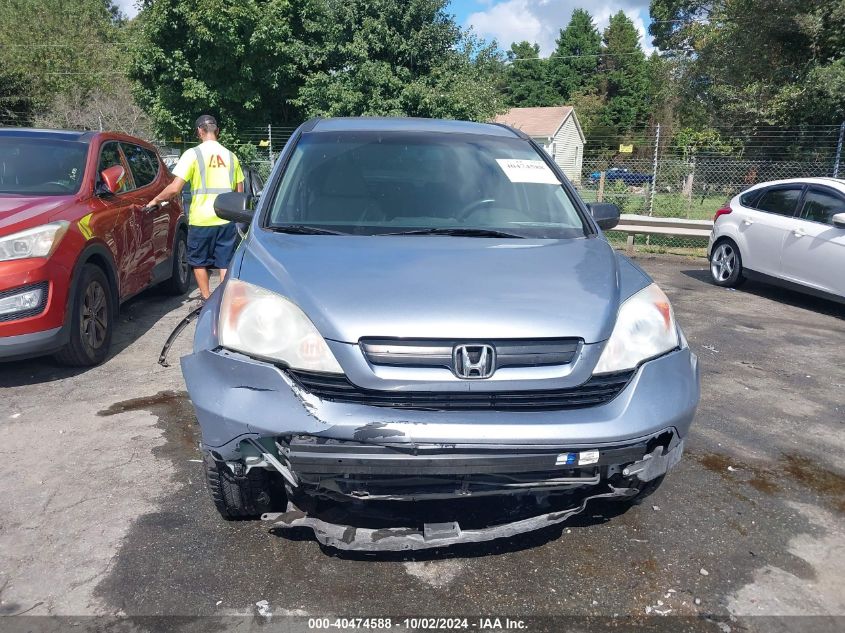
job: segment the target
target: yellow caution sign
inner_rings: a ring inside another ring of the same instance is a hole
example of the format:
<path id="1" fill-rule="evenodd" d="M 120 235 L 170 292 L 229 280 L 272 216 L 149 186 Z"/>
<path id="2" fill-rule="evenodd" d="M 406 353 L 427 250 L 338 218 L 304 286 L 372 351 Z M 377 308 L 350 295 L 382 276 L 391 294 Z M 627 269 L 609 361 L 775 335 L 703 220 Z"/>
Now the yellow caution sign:
<path id="1" fill-rule="evenodd" d="M 633 152 L 633 144 L 620 144 L 619 147 L 619 153 L 625 153 L 629 154 Z"/>

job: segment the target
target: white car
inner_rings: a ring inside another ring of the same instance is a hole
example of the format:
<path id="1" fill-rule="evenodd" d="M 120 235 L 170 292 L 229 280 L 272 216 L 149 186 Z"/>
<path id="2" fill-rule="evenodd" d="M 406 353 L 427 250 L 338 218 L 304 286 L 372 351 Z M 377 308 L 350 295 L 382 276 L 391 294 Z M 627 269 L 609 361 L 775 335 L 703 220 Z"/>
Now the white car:
<path id="1" fill-rule="evenodd" d="M 737 286 L 746 277 L 755 277 L 845 303 L 845 180 L 830 178 L 798 178 L 757 184 L 734 198 L 716 213 L 708 247 L 711 275 L 717 286 Z"/>

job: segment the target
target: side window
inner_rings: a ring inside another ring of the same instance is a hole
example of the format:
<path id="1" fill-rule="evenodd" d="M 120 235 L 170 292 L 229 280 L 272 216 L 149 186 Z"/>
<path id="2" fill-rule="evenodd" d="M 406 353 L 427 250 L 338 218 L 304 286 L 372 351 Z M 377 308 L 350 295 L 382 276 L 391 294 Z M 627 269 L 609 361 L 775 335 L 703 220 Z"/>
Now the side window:
<path id="1" fill-rule="evenodd" d="M 789 216 L 793 215 L 802 190 L 799 186 L 792 188 L 775 188 L 769 189 L 764 193 L 757 203 L 756 208 L 760 210 L 779 215 Z"/>
<path id="2" fill-rule="evenodd" d="M 112 166 L 117 165 L 124 167 L 117 142 L 111 142 L 104 144 L 101 148 L 97 171 L 97 177 L 98 183 L 100 178 L 99 174 L 104 170 Z M 117 193 L 124 193 L 132 188 L 131 183 L 131 177 L 128 173 L 123 181 L 121 188 Z"/>
<path id="3" fill-rule="evenodd" d="M 832 225 L 832 216 L 841 213 L 845 213 L 845 201 L 841 198 L 832 193 L 813 188 L 810 189 L 805 197 L 801 214 L 801 218 L 807 220 Z"/>
<path id="4" fill-rule="evenodd" d="M 740 202 L 743 206 L 751 208 L 755 208 L 756 204 L 764 190 L 760 189 L 752 191 L 742 194 L 740 198 Z"/>
<path id="5" fill-rule="evenodd" d="M 134 177 L 137 188 L 143 187 L 153 182 L 158 174 L 159 163 L 152 152 L 134 144 L 122 143 L 121 145 Z"/>
<path id="6" fill-rule="evenodd" d="M 249 169 L 249 192 L 254 196 L 256 196 L 263 191 L 264 185 L 263 181 L 261 177 L 256 170 Z"/>
<path id="7" fill-rule="evenodd" d="M 161 162 L 160 161 L 158 155 L 155 151 L 150 150 L 146 148 L 142 148 L 142 151 L 146 154 L 151 165 L 153 165 L 154 171 L 155 172 L 154 179 L 158 176 L 160 169 Z"/>

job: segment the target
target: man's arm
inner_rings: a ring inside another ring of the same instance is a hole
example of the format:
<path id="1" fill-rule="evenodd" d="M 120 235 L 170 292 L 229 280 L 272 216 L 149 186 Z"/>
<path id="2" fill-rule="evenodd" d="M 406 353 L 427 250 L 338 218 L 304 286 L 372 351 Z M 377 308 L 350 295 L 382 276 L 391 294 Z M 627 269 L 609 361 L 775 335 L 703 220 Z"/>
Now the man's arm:
<path id="1" fill-rule="evenodd" d="M 181 193 L 186 181 L 176 175 L 170 184 L 151 200 L 148 204 L 148 206 L 155 206 L 165 201 L 168 201 L 176 195 Z"/>
<path id="2" fill-rule="evenodd" d="M 244 192 L 244 180 L 245 180 L 242 168 L 239 160 L 236 155 L 232 154 L 231 155 L 234 162 L 234 180 L 236 184 L 235 191 L 240 192 Z"/>

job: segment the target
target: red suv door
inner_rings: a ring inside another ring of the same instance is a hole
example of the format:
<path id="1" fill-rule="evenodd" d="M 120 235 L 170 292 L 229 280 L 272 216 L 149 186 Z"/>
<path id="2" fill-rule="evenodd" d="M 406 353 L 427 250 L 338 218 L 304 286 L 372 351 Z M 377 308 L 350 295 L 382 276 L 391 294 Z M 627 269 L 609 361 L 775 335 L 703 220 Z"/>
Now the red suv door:
<path id="1" fill-rule="evenodd" d="M 142 208 L 145 204 L 138 199 L 132 174 L 117 141 L 107 141 L 100 147 L 97 173 L 99 177 L 103 170 L 114 165 L 119 165 L 124 168 L 126 175 L 122 186 L 114 195 L 98 198 L 91 220 L 92 232 L 103 237 L 112 250 L 117 268 L 121 299 L 137 293 L 144 289 L 149 282 L 152 270 L 151 228 L 145 231 Z"/>
<path id="2" fill-rule="evenodd" d="M 120 144 L 132 173 L 136 188 L 133 192 L 140 206 L 138 220 L 141 227 L 144 241 L 144 256 L 149 258 L 151 277 L 146 280 L 145 284 L 151 283 L 153 267 L 160 264 L 164 265 L 169 262 L 171 246 L 170 241 L 171 233 L 171 213 L 167 206 L 159 206 L 150 211 L 140 211 L 162 188 L 158 182 L 160 163 L 155 152 L 140 145 L 124 141 Z"/>

